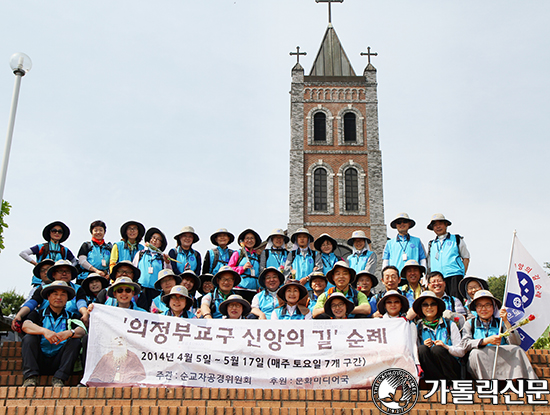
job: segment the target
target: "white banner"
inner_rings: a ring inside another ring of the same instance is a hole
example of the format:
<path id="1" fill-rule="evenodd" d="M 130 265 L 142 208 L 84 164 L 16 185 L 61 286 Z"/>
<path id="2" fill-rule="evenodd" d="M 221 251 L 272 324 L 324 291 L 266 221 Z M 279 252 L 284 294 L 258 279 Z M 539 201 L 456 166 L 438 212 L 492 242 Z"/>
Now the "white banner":
<path id="1" fill-rule="evenodd" d="M 95 305 L 91 315 L 86 368 L 82 383 L 93 386 L 152 385 L 202 387 L 285 389 L 289 388 L 313 389 L 368 388 L 378 373 L 389 368 L 402 368 L 417 377 L 413 354 L 414 342 L 409 325 L 404 319 L 373 319 L 285 321 L 184 319 L 100 305 Z"/>
<path id="2" fill-rule="evenodd" d="M 508 274 L 508 291 L 505 295 L 504 305 L 507 309 L 509 322 L 513 325 L 531 314 L 535 316 L 535 320 L 517 330 L 521 338 L 521 347 L 525 350 L 529 349 L 543 333 L 550 323 L 550 316 L 548 312 L 548 304 L 550 300 L 550 279 L 548 275 L 523 246 L 516 235 L 514 234 L 510 267 Z"/>

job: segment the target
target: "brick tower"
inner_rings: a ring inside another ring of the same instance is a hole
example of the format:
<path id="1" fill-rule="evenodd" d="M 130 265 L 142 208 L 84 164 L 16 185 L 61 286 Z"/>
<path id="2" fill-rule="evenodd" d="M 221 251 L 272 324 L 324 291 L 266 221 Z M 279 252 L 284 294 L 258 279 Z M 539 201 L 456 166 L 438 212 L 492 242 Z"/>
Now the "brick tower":
<path id="1" fill-rule="evenodd" d="M 354 230 L 363 229 L 372 241 L 371 249 L 377 253 L 381 265 L 381 256 L 386 240 L 386 227 L 384 223 L 384 211 L 381 154 L 379 146 L 376 69 L 370 62 L 370 47 L 367 54 L 369 61 L 362 76 L 357 76 L 330 21 L 309 75 L 305 75 L 297 54 L 298 62 L 292 69 L 291 100 L 290 196 L 289 205 L 290 214 L 288 227 L 289 235 L 300 227 L 306 227 L 316 237 L 323 233 L 328 233 L 344 245 Z"/>

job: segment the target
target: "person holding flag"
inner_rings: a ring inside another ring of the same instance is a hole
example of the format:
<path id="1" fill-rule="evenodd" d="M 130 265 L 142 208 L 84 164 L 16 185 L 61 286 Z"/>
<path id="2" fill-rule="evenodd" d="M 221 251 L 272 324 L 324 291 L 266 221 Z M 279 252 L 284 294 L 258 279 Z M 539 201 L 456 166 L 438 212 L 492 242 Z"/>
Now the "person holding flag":
<path id="1" fill-rule="evenodd" d="M 466 350 L 470 352 L 468 360 L 468 370 L 475 379 L 497 379 L 501 380 L 514 379 L 538 379 L 525 353 L 519 346 L 521 342 L 520 337 L 517 331 L 511 331 L 512 326 L 508 319 L 506 308 L 500 309 L 502 303 L 492 295 L 490 291 L 482 290 L 476 292 L 470 307 L 471 311 L 476 311 L 479 316 L 466 322 L 463 329 L 463 340 Z M 507 332 L 501 333 L 502 322 L 507 327 Z M 493 369 L 495 365 L 497 370 Z"/>

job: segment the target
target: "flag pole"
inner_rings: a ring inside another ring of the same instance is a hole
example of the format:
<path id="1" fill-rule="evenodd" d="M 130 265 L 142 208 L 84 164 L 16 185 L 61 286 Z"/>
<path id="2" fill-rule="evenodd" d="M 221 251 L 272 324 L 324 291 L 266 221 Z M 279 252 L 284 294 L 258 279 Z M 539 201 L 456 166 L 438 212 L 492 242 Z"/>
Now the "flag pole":
<path id="1" fill-rule="evenodd" d="M 509 264 L 503 298 L 503 303 L 505 304 L 506 297 L 508 292 L 508 287 L 510 274 L 510 270 L 512 265 L 512 261 L 515 241 L 516 237 L 516 230 L 514 230 L 513 235 L 513 240 L 510 255 Z M 494 379 L 495 375 L 499 349 L 500 343 L 496 347 L 495 356 L 493 366 L 491 379 Z M 501 330 L 503 322 L 500 318 L 499 330 L 499 334 Z"/>

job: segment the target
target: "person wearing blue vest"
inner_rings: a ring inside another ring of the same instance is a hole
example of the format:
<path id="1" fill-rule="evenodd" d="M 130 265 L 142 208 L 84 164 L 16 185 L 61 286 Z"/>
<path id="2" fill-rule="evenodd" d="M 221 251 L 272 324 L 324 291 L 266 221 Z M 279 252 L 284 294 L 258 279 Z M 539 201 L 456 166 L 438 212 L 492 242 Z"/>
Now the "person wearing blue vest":
<path id="1" fill-rule="evenodd" d="M 80 266 L 83 270 L 78 276 L 77 280 L 80 284 L 85 279 L 90 272 L 96 273 L 103 277 L 108 277 L 109 271 L 110 256 L 112 247 L 112 244 L 105 241 L 104 238 L 106 231 L 106 223 L 100 220 L 96 220 L 90 224 L 90 233 L 93 235 L 91 241 L 85 242 L 82 245 L 78 253 L 78 261 Z"/>
<path id="2" fill-rule="evenodd" d="M 308 292 L 306 288 L 296 280 L 288 280 L 277 292 L 277 295 L 279 299 L 280 306 L 274 309 L 271 315 L 271 320 L 312 320 L 312 313 L 306 306 L 302 304 L 302 300 L 307 299 Z"/>
<path id="3" fill-rule="evenodd" d="M 110 306 L 129 309 L 146 312 L 146 310 L 138 306 L 135 299 L 141 292 L 141 288 L 139 284 L 134 282 L 130 277 L 119 277 L 108 289 L 107 294 L 108 298 L 105 304 Z M 94 304 L 93 303 L 88 306 L 88 311 L 92 312 Z"/>
<path id="4" fill-rule="evenodd" d="M 193 299 L 193 305 L 190 310 L 195 313 L 199 308 L 199 301 L 197 297 L 197 293 L 201 286 L 201 279 L 191 270 L 187 270 L 178 276 L 181 278 L 181 285 L 185 287 L 188 291 L 188 295 Z"/>
<path id="5" fill-rule="evenodd" d="M 164 296 L 168 295 L 173 287 L 181 283 L 181 277 L 177 275 L 170 269 L 164 269 L 158 272 L 157 282 L 155 284 L 155 288 L 161 293 L 153 299 L 151 306 L 149 311 L 157 314 L 162 314 L 168 310 L 168 307 L 164 301 Z"/>
<path id="6" fill-rule="evenodd" d="M 201 271 L 202 261 L 200 253 L 192 248 L 193 244 L 199 241 L 199 236 L 195 232 L 193 227 L 189 226 L 184 226 L 174 237 L 177 243 L 176 247 L 171 249 L 168 254 L 174 261 L 171 262 L 172 268 L 175 274 L 180 274 L 187 270 L 191 270 L 195 272 L 195 274 L 200 275 Z"/>
<path id="7" fill-rule="evenodd" d="M 32 287 L 27 298 L 28 299 L 32 298 L 35 290 L 40 286 L 46 285 L 52 282 L 48 279 L 47 274 L 48 269 L 56 263 L 50 259 L 46 259 L 39 262 L 33 269 L 33 274 L 36 278 L 41 280 L 42 282 L 41 284 Z"/>
<path id="8" fill-rule="evenodd" d="M 62 259 L 70 261 L 72 265 L 77 265 L 78 261 L 69 249 L 61 244 L 69 238 L 70 231 L 67 225 L 60 221 L 56 221 L 49 224 L 44 228 L 42 233 L 43 237 L 46 241 L 46 243 L 39 244 L 20 252 L 20 257 L 35 266 L 42 261 L 46 259 L 57 261 Z M 38 276 L 33 275 L 31 283 L 34 287 L 41 285 L 42 281 Z M 34 254 L 35 259 L 31 258 Z"/>
<path id="9" fill-rule="evenodd" d="M 219 319 L 223 317 L 219 309 L 220 304 L 227 299 L 231 295 L 236 293 L 232 289 L 241 282 L 241 278 L 239 274 L 229 266 L 223 266 L 213 278 L 212 282 L 215 288 L 213 292 L 207 294 L 202 297 L 200 312 L 200 317 L 208 319 L 212 318 Z"/>
<path id="10" fill-rule="evenodd" d="M 268 267 L 274 267 L 283 272 L 288 255 L 288 251 L 285 247 L 288 243 L 290 239 L 281 228 L 275 228 L 268 237 L 266 247 L 260 255 L 260 274 Z"/>
<path id="11" fill-rule="evenodd" d="M 454 235 L 447 232 L 447 228 L 452 224 L 442 213 L 437 213 L 432 216 L 427 228 L 436 234 L 436 238 L 430 241 L 428 245 L 428 265 L 429 271 L 439 271 L 444 277 L 446 281 L 446 291 L 450 296 L 459 297 L 460 293 L 458 289 L 459 284 L 467 271 L 470 260 L 470 254 L 463 239 L 460 235 Z"/>
<path id="12" fill-rule="evenodd" d="M 349 266 L 347 262 L 342 260 L 337 262 L 332 269 L 326 276 L 328 281 L 336 287 L 328 289 L 325 293 L 320 295 L 313 310 L 313 318 L 324 312 L 324 306 L 327 299 L 335 292 L 340 292 L 345 295 L 348 299 L 354 303 L 355 307 L 352 314 L 347 317 L 352 318 L 364 318 L 371 314 L 371 309 L 370 304 L 367 298 L 363 293 L 358 291 L 351 285 L 354 281 L 356 276 L 354 269 Z"/>
<path id="13" fill-rule="evenodd" d="M 319 298 L 327 289 L 328 281 L 325 275 L 322 271 L 318 270 L 312 272 L 309 276 L 309 281 L 311 289 L 308 293 L 309 300 L 308 307 L 312 312 Z M 331 284 L 332 288 L 334 286 Z"/>
<path id="14" fill-rule="evenodd" d="M 355 307 L 354 303 L 347 298 L 346 296 L 339 292 L 335 292 L 326 300 L 324 307 L 324 313 L 316 316 L 315 319 L 347 319 L 352 312 Z"/>
<path id="15" fill-rule="evenodd" d="M 378 284 L 378 280 L 376 276 L 366 271 L 361 271 L 356 274 L 356 279 L 352 286 L 356 289 L 364 294 L 367 298 L 371 307 L 371 313 L 366 317 L 372 317 L 377 310 L 377 302 L 376 295 L 372 292 L 372 288 L 376 287 Z"/>
<path id="16" fill-rule="evenodd" d="M 371 240 L 366 236 L 364 231 L 360 230 L 356 230 L 352 234 L 351 238 L 347 240 L 348 245 L 352 247 L 352 253 L 347 257 L 347 261 L 356 273 L 365 270 L 372 274 L 376 273 L 377 259 L 377 254 L 369 250 L 369 245 L 371 244 Z"/>
<path id="17" fill-rule="evenodd" d="M 310 244 L 314 241 L 314 237 L 309 232 L 306 228 L 299 228 L 291 235 L 291 241 L 294 245 L 292 250 L 289 254 L 285 265 L 284 276 L 288 279 L 295 279 L 305 286 L 308 291 L 311 290 L 309 279 L 309 275 L 316 270 L 322 270 L 323 268 L 320 254 L 310 248 Z"/>
<path id="18" fill-rule="evenodd" d="M 391 265 L 396 266 L 400 272 L 405 264 L 409 260 L 414 260 L 424 267 L 427 265 L 427 260 L 424 247 L 419 238 L 410 235 L 408 231 L 415 226 L 416 222 L 410 218 L 407 213 L 401 213 L 390 223 L 390 227 L 398 231 L 396 238 L 388 240 L 385 246 L 383 254 L 383 259 L 382 268 Z"/>
<path id="19" fill-rule="evenodd" d="M 204 273 L 199 277 L 200 281 L 200 284 L 198 289 L 198 293 L 199 293 L 198 297 L 199 307 L 202 300 L 202 297 L 207 294 L 213 292 L 214 288 L 212 281 L 214 277 L 215 276 L 209 273 Z"/>
<path id="20" fill-rule="evenodd" d="M 388 290 L 384 295 L 377 303 L 377 308 L 380 314 L 381 318 L 396 318 L 401 317 L 407 320 L 406 316 L 409 309 L 409 304 L 407 298 L 400 293 L 399 291 L 395 290 Z"/>
<path id="21" fill-rule="evenodd" d="M 145 234 L 145 228 L 143 224 L 135 221 L 129 221 L 121 225 L 120 232 L 122 240 L 113 244 L 111 251 L 110 262 L 110 269 L 111 271 L 116 264 L 122 261 L 133 261 L 135 256 L 139 251 L 144 249 L 144 247 L 140 242 Z"/>
<path id="22" fill-rule="evenodd" d="M 227 265 L 234 251 L 228 247 L 235 239 L 234 235 L 225 228 L 221 228 L 211 235 L 210 240 L 215 247 L 212 249 L 208 250 L 204 258 L 202 269 L 202 274 L 216 274 L 221 267 Z"/>
<path id="23" fill-rule="evenodd" d="M 31 312 L 21 328 L 25 334 L 22 341 L 22 347 L 24 387 L 37 386 L 39 375 L 53 375 L 52 386 L 57 387 L 62 387 L 72 373 L 74 365 L 79 355 L 81 347 L 81 338 L 87 334 L 83 325 L 79 320 L 79 315 L 67 311 L 65 307 L 66 303 L 75 296 L 75 290 L 63 281 L 55 281 L 45 287 L 41 292 L 42 298 L 50 304 L 45 310 Z"/>
<path id="24" fill-rule="evenodd" d="M 82 317 L 81 320 L 88 327 L 89 319 L 88 306 L 92 303 L 98 302 L 98 296 L 101 291 L 106 289 L 109 285 L 109 280 L 95 273 L 90 273 L 86 279 L 82 283 L 82 284 L 76 293 L 76 305 Z"/>
<path id="25" fill-rule="evenodd" d="M 171 268 L 171 258 L 164 253 L 167 246 L 167 241 L 165 235 L 157 228 L 154 227 L 147 230 L 145 237 L 145 244 L 146 248 L 136 254 L 133 261 L 133 265 L 140 270 L 140 274 L 138 282 L 142 288 L 139 305 L 142 308 L 149 310 L 153 299 L 160 293 L 154 286 L 158 279 L 158 273 L 163 269 Z"/>
<path id="26" fill-rule="evenodd" d="M 457 325 L 451 320 L 442 317 L 446 304 L 431 291 L 425 291 L 415 300 L 412 306 L 419 319 L 417 326 L 417 343 L 419 360 L 426 379 L 431 380 L 445 379 L 450 380 L 456 380 L 461 378 L 461 368 L 458 359 L 464 356 L 466 351 Z"/>
<path id="27" fill-rule="evenodd" d="M 445 280 L 440 272 L 434 271 L 436 272 L 431 272 L 427 275 L 428 289 L 436 294 L 437 297 L 444 301 L 447 310 L 444 314 L 445 317 L 454 319 L 457 318 L 457 323 L 461 329 L 465 321 L 466 311 L 461 301 L 456 297 L 448 295 L 445 290 Z"/>
<path id="28" fill-rule="evenodd" d="M 173 286 L 167 295 L 163 295 L 162 300 L 166 307 L 166 311 L 162 313 L 163 315 L 184 318 L 196 318 L 194 312 L 190 310 L 193 305 L 193 299 L 190 297 L 186 288 L 180 285 Z"/>
<path id="29" fill-rule="evenodd" d="M 270 319 L 272 311 L 279 306 L 277 295 L 277 292 L 280 286 L 284 285 L 284 277 L 281 271 L 275 267 L 268 267 L 260 274 L 259 283 L 263 290 L 256 294 L 253 298 L 251 305 L 251 312 L 248 318 L 255 318 L 253 316 L 261 320 Z"/>
<path id="30" fill-rule="evenodd" d="M 464 301 L 464 305 L 467 311 L 466 319 L 468 320 L 471 318 L 477 317 L 477 312 L 474 310 L 470 311 L 469 307 L 471 303 L 476 292 L 480 290 L 489 290 L 488 284 L 486 280 L 472 276 L 469 276 L 460 281 L 459 287 L 459 291 L 461 296 L 460 299 Z"/>
<path id="31" fill-rule="evenodd" d="M 76 279 L 78 272 L 69 260 L 59 260 L 47 270 L 47 279 L 51 281 L 63 281 L 76 292 L 80 286 L 72 282 L 72 280 Z M 15 324 L 12 323 L 12 327 L 16 327 L 22 323 L 30 312 L 36 309 L 37 310 L 42 311 L 48 307 L 49 303 L 42 295 L 42 290 L 44 289 L 45 285 L 37 287 L 32 296 L 32 297 L 25 302 L 14 318 Z M 66 308 L 69 313 L 80 313 L 76 304 L 76 300 L 73 296 L 67 303 Z"/>
<path id="32" fill-rule="evenodd" d="M 406 281 L 406 283 L 400 287 L 400 291 L 406 296 L 409 301 L 410 308 L 413 304 L 413 303 L 421 294 L 424 290 L 420 283 L 420 281 L 426 270 L 424 266 L 420 265 L 416 260 L 410 258 L 405 264 L 401 271 L 401 282 Z"/>
<path id="33" fill-rule="evenodd" d="M 238 242 L 241 248 L 233 253 L 228 265 L 241 276 L 241 280 L 238 286 L 234 288 L 235 293 L 240 295 L 248 301 L 251 302 L 255 294 L 259 291 L 260 287 L 258 280 L 260 273 L 259 255 L 255 248 L 260 246 L 262 242 L 260 235 L 252 229 L 245 229 L 238 237 Z"/>
<path id="34" fill-rule="evenodd" d="M 374 299 L 377 304 L 382 299 L 386 292 L 391 291 L 397 291 L 401 294 L 403 294 L 398 287 L 400 282 L 400 278 L 398 269 L 394 266 L 389 265 L 383 268 L 382 273 L 382 284 L 384 285 L 384 289 L 375 294 Z M 377 309 L 371 316 L 377 318 L 382 317 L 382 315 Z M 409 318 L 411 321 L 415 316 Z"/>
<path id="35" fill-rule="evenodd" d="M 251 306 L 249 302 L 244 299 L 238 294 L 234 294 L 229 296 L 226 300 L 221 303 L 219 309 L 222 314 L 224 319 L 245 319 L 249 314 L 251 310 Z"/>
<path id="36" fill-rule="evenodd" d="M 503 324 L 505 329 L 510 329 L 511 325 L 508 320 L 506 308 L 499 309 L 503 304 L 491 294 L 489 290 L 479 290 L 475 294 L 469 309 L 477 311 L 478 317 L 467 321 L 463 330 L 463 341 L 466 346 L 466 351 L 470 352 L 468 359 L 468 370 L 475 379 L 497 379 L 501 380 L 512 379 L 538 379 L 524 351 L 520 346 L 521 342 L 520 334 L 516 331 L 512 331 L 508 336 L 501 335 L 501 328 Z M 493 376 L 493 367 L 497 349 L 498 353 L 495 375 Z"/>
<path id="37" fill-rule="evenodd" d="M 328 234 L 324 233 L 317 238 L 314 243 L 314 247 L 320 254 L 321 259 L 322 263 L 322 270 L 325 275 L 332 269 L 335 263 L 344 259 L 336 256 L 334 252 L 335 252 L 338 246 L 337 241 Z M 331 288 L 334 286 L 330 283 L 327 288 Z"/>

